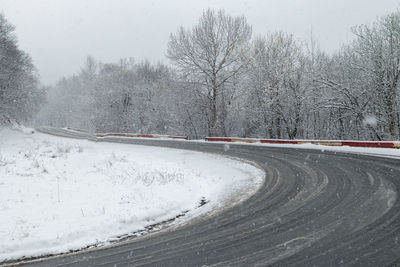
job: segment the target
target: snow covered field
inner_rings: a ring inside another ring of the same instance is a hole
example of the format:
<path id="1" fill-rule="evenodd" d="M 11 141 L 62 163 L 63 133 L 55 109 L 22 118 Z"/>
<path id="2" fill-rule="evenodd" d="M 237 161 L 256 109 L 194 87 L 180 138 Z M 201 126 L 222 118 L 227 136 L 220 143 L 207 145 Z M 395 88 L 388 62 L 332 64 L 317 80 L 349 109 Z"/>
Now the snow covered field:
<path id="1" fill-rule="evenodd" d="M 16 258 L 63 252 L 96 244 L 105 244 L 119 236 L 141 230 L 147 226 L 173 218 L 180 214 L 186 213 L 173 223 L 178 224 L 195 217 L 214 212 L 226 204 L 244 199 L 256 191 L 263 181 L 264 173 L 259 169 L 249 164 L 215 155 L 172 149 L 110 143 L 100 143 L 56 137 L 43 134 L 6 129 L 0 129 L 0 262 Z"/>

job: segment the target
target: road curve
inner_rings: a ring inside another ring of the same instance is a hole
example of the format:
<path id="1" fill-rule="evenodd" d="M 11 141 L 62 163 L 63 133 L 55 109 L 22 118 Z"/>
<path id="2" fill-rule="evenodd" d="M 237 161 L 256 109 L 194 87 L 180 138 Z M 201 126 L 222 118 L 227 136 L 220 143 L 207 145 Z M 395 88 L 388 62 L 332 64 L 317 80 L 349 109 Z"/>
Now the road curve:
<path id="1" fill-rule="evenodd" d="M 228 149 L 222 144 L 179 141 L 168 140 L 107 138 L 106 141 L 160 146 L 209 152 L 232 156 L 255 162 L 265 170 L 266 174 L 265 184 L 255 195 L 226 212 L 199 222 L 190 224 L 175 230 L 162 232 L 107 248 L 96 249 L 82 253 L 60 256 L 33 262 L 26 264 L 32 266 L 140 266 L 144 265 L 159 266 L 261 266 L 269 265 L 294 266 L 381 266 L 400 265 L 400 202 L 399 198 L 400 186 L 400 160 L 393 159 L 315 150 L 230 144 Z"/>

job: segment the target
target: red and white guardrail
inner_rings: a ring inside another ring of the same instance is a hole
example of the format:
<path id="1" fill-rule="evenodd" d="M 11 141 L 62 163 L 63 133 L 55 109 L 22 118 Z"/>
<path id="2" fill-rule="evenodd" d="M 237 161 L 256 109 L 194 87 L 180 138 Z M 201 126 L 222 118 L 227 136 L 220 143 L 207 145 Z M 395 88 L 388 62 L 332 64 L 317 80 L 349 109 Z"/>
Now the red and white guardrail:
<path id="1" fill-rule="evenodd" d="M 384 148 L 400 148 L 400 141 L 356 141 L 334 140 L 292 140 L 270 139 L 262 139 L 240 138 L 218 137 L 206 137 L 204 140 L 214 142 L 236 142 L 255 143 L 278 144 L 310 144 L 330 146 L 342 146 L 361 147 Z"/>
<path id="2" fill-rule="evenodd" d="M 400 149 L 400 141 L 369 141 L 335 140 L 295 140 L 273 139 L 240 138 L 230 137 L 206 137 L 204 141 L 215 142 L 237 142 L 250 143 L 273 144 L 309 144 L 329 146 L 343 146 L 358 147 L 381 148 L 393 148 Z M 98 133 L 94 135 L 99 138 L 110 137 L 122 137 L 145 138 L 172 139 L 189 140 L 188 136 L 156 135 L 158 134 L 145 134 L 123 133 Z M 69 130 L 81 132 L 85 132 L 83 130 L 71 128 L 65 128 Z"/>
<path id="3" fill-rule="evenodd" d="M 187 140 L 190 139 L 186 136 L 177 136 L 165 135 L 147 134 L 141 134 L 123 133 L 98 133 L 97 132 L 96 137 L 125 137 L 144 138 L 151 138 L 170 139 L 180 139 Z"/>

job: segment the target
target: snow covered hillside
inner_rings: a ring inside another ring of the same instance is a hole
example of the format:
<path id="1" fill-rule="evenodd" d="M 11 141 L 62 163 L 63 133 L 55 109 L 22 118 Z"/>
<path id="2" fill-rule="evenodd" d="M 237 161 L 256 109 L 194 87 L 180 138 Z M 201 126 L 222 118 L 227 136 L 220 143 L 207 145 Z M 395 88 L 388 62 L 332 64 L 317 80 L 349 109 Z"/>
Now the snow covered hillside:
<path id="1" fill-rule="evenodd" d="M 100 143 L 56 137 L 28 131 L 19 131 L 7 129 L 0 129 L 0 262 L 16 258 L 63 252 L 96 244 L 106 244 L 119 236 L 141 230 L 148 226 L 185 214 L 173 223 L 178 224 L 200 215 L 214 211 L 228 202 L 238 201 L 255 192 L 263 181 L 264 173 L 253 165 L 215 155 L 172 149 L 110 143 Z"/>

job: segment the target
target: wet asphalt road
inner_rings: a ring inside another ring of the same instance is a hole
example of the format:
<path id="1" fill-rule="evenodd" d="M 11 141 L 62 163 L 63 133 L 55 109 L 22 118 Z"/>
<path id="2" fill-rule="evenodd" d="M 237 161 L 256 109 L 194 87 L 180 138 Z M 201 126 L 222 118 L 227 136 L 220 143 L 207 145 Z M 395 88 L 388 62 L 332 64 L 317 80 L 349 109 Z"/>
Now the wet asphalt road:
<path id="1" fill-rule="evenodd" d="M 240 204 L 216 216 L 204 219 L 176 229 L 150 235 L 144 238 L 136 239 L 106 248 L 41 260 L 30 263 L 26 266 L 205 266 L 264 266 L 268 265 L 285 266 L 388 266 L 400 265 L 400 202 L 398 192 L 400 192 L 400 160 L 315 150 L 230 144 L 228 149 L 223 144 L 176 141 L 171 141 L 106 138 L 112 142 L 135 143 L 145 145 L 153 145 L 223 154 L 255 162 L 265 170 L 266 178 L 263 187 L 254 195 Z M 59 135 L 65 135 L 63 131 L 59 130 Z"/>

